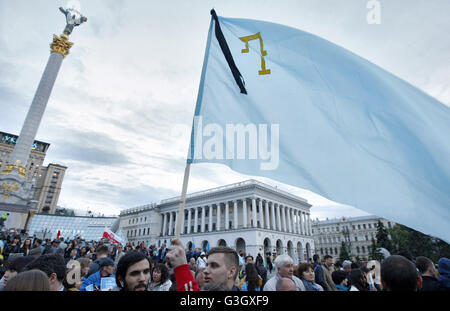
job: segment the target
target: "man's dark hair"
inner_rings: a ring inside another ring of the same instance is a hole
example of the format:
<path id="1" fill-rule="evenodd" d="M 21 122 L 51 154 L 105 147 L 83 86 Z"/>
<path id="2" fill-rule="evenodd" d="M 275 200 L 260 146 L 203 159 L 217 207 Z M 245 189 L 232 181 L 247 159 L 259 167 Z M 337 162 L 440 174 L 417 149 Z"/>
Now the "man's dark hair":
<path id="1" fill-rule="evenodd" d="M 249 255 L 245 257 L 245 261 L 247 261 L 248 258 L 251 258 L 253 262 L 254 258 L 252 255 Z"/>
<path id="2" fill-rule="evenodd" d="M 64 258 L 58 254 L 46 254 L 40 256 L 26 266 L 25 270 L 30 270 L 37 269 L 42 271 L 50 277 L 51 274 L 55 273 L 58 281 L 63 282 L 65 276 L 66 270 L 66 266 Z"/>
<path id="3" fill-rule="evenodd" d="M 343 271 L 342 270 L 339 270 L 332 272 L 332 279 L 334 283 L 334 284 L 338 285 L 342 283 L 341 282 L 347 278 L 347 274 Z"/>
<path id="4" fill-rule="evenodd" d="M 318 254 L 314 254 L 313 257 L 313 261 L 316 262 L 319 260 L 320 260 L 320 256 Z"/>
<path id="5" fill-rule="evenodd" d="M 386 286 L 386 290 L 391 291 L 417 291 L 417 285 L 418 273 L 415 266 L 411 261 L 404 257 L 399 255 L 393 255 L 384 260 L 381 266 L 381 278 L 384 282 Z"/>
<path id="6" fill-rule="evenodd" d="M 354 262 L 352 262 L 351 265 L 351 269 L 359 269 L 360 267 L 358 263 Z"/>
<path id="7" fill-rule="evenodd" d="M 332 259 L 333 257 L 330 255 L 325 255 L 324 258 L 326 260 L 330 258 Z"/>
<path id="8" fill-rule="evenodd" d="M 109 253 L 109 249 L 107 245 L 102 245 L 98 246 L 96 250 L 96 254 L 107 254 Z"/>
<path id="9" fill-rule="evenodd" d="M 36 238 L 33 243 L 33 244 L 37 242 L 40 246 L 42 244 L 42 240 L 38 238 Z"/>
<path id="10" fill-rule="evenodd" d="M 125 281 L 127 271 L 129 267 L 143 260 L 147 260 L 149 262 L 149 266 L 151 266 L 149 259 L 141 253 L 136 251 L 133 251 L 126 253 L 119 261 L 117 265 L 115 277 L 116 277 L 116 282 L 117 286 L 123 290 L 128 290 L 127 285 Z"/>
<path id="11" fill-rule="evenodd" d="M 430 267 L 434 266 L 433 262 L 428 258 L 423 256 L 420 256 L 416 258 L 416 266 L 417 268 L 422 274 L 426 272 Z"/>
<path id="12" fill-rule="evenodd" d="M 239 265 L 239 258 L 237 252 L 233 249 L 229 247 L 219 246 L 220 247 L 215 247 L 210 250 L 209 255 L 210 256 L 213 254 L 220 253 L 224 254 L 225 263 L 228 269 L 232 267 L 232 266 L 236 267 L 236 274 L 238 273 Z"/>
<path id="13" fill-rule="evenodd" d="M 23 272 L 26 266 L 34 260 L 36 258 L 29 256 L 24 256 L 20 257 L 17 257 L 7 262 L 6 267 L 7 270 L 14 271 L 18 273 Z"/>

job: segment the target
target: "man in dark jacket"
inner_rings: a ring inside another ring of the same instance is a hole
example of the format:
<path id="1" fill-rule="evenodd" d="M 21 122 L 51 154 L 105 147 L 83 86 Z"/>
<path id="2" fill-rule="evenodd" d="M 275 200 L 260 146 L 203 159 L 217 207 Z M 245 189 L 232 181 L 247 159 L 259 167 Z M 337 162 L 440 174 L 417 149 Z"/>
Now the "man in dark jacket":
<path id="1" fill-rule="evenodd" d="M 314 264 L 315 282 L 321 286 L 325 290 L 323 291 L 327 291 L 328 289 L 327 283 L 325 282 L 324 271 L 323 273 L 323 268 L 320 261 L 320 256 L 317 254 L 316 253 L 313 257 Z"/>
<path id="2" fill-rule="evenodd" d="M 421 256 L 416 258 L 416 266 L 422 275 L 422 288 L 418 291 L 444 291 L 441 285 L 437 279 L 437 272 L 433 263 L 430 259 L 426 257 Z"/>
<path id="3" fill-rule="evenodd" d="M 267 280 L 267 270 L 264 265 L 263 262 L 263 260 L 261 256 L 258 256 L 256 260 L 256 268 L 259 275 L 262 279 L 262 286 L 263 288 Z"/>
<path id="4" fill-rule="evenodd" d="M 93 274 L 97 272 L 100 268 L 99 261 L 100 259 L 107 258 L 109 253 L 109 249 L 108 246 L 104 245 L 100 245 L 96 250 L 96 259 L 89 267 L 89 271 L 86 277 L 88 277 Z"/>

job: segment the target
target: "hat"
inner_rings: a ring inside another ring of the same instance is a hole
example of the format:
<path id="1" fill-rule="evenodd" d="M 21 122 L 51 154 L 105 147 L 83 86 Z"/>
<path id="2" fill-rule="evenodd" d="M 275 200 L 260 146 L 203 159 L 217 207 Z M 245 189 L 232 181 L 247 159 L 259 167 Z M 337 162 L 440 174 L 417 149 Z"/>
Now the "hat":
<path id="1" fill-rule="evenodd" d="M 201 252 L 200 256 L 205 256 L 205 253 L 203 252 Z"/>
<path id="2" fill-rule="evenodd" d="M 101 258 L 96 261 L 100 268 L 107 266 L 111 266 L 115 264 L 114 263 L 110 258 Z"/>

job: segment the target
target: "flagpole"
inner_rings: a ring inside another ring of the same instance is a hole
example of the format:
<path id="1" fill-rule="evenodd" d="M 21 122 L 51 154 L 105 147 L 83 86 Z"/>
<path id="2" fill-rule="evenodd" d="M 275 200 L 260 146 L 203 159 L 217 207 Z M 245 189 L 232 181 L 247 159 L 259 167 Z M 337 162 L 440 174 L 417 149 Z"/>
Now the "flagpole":
<path id="1" fill-rule="evenodd" d="M 175 238 L 180 238 L 181 230 L 181 217 L 184 217 L 184 210 L 186 195 L 190 173 L 190 169 L 191 161 L 188 159 L 192 159 L 193 155 L 191 153 L 193 146 L 190 145 L 187 158 L 188 160 L 186 164 L 184 175 L 180 205 L 179 211 L 178 212 L 178 216 L 176 220 Z M 211 43 L 211 38 L 213 26 L 213 17 L 210 22 L 210 25 L 208 33 L 207 46 L 205 53 L 202 71 L 200 83 L 197 100 L 196 109 L 196 113 L 198 108 L 198 103 L 200 102 L 201 92 L 203 88 L 203 83 L 205 75 L 209 47 Z M 192 134 L 193 136 L 194 127 L 191 132 L 191 144 L 193 140 Z M 194 118 L 198 114 L 194 113 Z"/>
<path id="2" fill-rule="evenodd" d="M 187 190 L 190 173 L 190 163 L 186 163 L 183 182 L 182 191 L 179 210 L 178 212 L 178 216 L 176 219 L 176 221 L 175 238 L 180 238 L 181 230 L 181 226 L 182 220 L 181 222 L 181 217 L 184 217 L 184 209 Z"/>

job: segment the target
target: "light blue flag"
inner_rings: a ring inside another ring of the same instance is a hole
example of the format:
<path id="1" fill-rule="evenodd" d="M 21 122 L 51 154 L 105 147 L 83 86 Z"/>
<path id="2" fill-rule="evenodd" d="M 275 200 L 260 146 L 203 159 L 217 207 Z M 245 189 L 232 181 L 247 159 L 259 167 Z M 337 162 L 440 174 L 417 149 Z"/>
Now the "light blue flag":
<path id="1" fill-rule="evenodd" d="M 450 108 L 399 78 L 349 51 L 321 38 L 297 29 L 263 21 L 217 17 L 217 21 L 212 16 L 194 119 L 188 163 L 212 162 L 221 163 L 240 173 L 267 177 L 288 184 L 310 190 L 336 202 L 350 205 L 375 215 L 386 218 L 450 242 Z"/>

